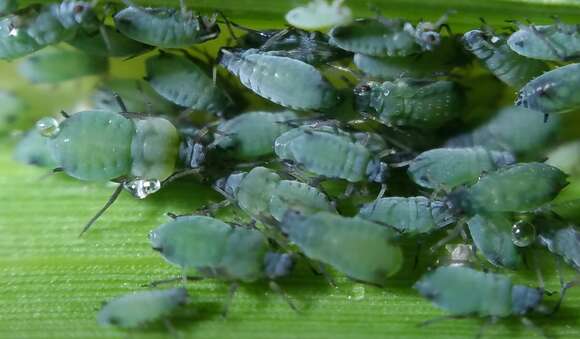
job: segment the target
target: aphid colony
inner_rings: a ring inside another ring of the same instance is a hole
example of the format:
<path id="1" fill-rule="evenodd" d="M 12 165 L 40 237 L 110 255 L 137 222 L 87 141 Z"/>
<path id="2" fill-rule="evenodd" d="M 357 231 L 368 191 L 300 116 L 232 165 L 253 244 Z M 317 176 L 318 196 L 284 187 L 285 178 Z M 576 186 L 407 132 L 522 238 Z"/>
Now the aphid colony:
<path id="1" fill-rule="evenodd" d="M 433 23 L 375 17 L 352 20 L 350 10 L 322 1 L 291 11 L 286 18 L 297 27 L 258 31 L 238 25 L 222 14 L 201 15 L 182 8 L 144 8 L 130 3 L 113 14 L 114 27 L 105 22 L 112 8 L 93 7 L 89 2 L 67 0 L 60 3 L 19 7 L 12 1 L 2 1 L 0 25 L 0 58 L 8 60 L 25 57 L 19 67 L 22 76 L 34 83 L 54 83 L 108 71 L 108 57 L 133 57 L 146 53 L 144 81 L 108 77 L 94 90 L 91 109 L 42 119 L 25 135 L 15 149 L 16 160 L 62 172 L 79 180 L 119 183 L 109 201 L 82 229 L 85 233 L 125 189 L 141 200 L 163 188 L 165 184 L 192 173 L 224 196 L 223 203 L 208 202 L 205 208 L 190 215 L 178 216 L 150 232 L 151 248 L 183 271 L 183 280 L 211 278 L 231 283 L 230 300 L 238 284 L 265 280 L 294 307 L 275 280 L 291 274 L 295 260 L 303 260 L 330 279 L 326 266 L 354 280 L 382 287 L 413 261 L 402 242 L 431 243 L 429 254 L 463 236 L 449 262 L 426 273 L 413 287 L 422 295 L 454 316 L 523 317 L 531 312 L 549 314 L 558 309 L 565 292 L 576 281 L 563 285 L 555 305 L 544 302 L 544 288 L 515 285 L 504 271 L 523 269 L 528 247 L 542 247 L 577 270 L 580 266 L 580 230 L 559 214 L 550 203 L 568 183 L 565 171 L 542 162 L 543 149 L 552 142 L 560 127 L 560 114 L 580 110 L 580 64 L 568 63 L 580 57 L 579 26 L 560 23 L 542 26 L 520 24 L 512 35 L 493 31 L 487 24 L 461 35 L 451 34 L 445 16 Z M 186 289 L 182 288 L 138 292 L 108 302 L 97 315 L 100 324 L 132 328 L 166 317 L 188 301 Z M 470 129 L 469 68 L 483 67 L 504 84 L 518 90 L 514 105 L 495 109 L 497 113 Z M 26 104 L 12 92 L 0 92 L 2 132 L 10 129 L 11 123 Z M 201 43 L 217 38 L 227 27 L 232 41 L 215 56 L 200 55 Z M 221 221 L 213 215 L 226 206 L 245 212 L 241 220 Z M 474 268 L 474 258 L 498 272 L 492 273 Z M 310 10 L 331 11 L 318 22 Z M 248 98 L 263 108 L 252 111 L 245 106 Z M 305 30 L 333 26 L 328 33 Z M 62 42 L 73 47 L 47 47 Z"/>

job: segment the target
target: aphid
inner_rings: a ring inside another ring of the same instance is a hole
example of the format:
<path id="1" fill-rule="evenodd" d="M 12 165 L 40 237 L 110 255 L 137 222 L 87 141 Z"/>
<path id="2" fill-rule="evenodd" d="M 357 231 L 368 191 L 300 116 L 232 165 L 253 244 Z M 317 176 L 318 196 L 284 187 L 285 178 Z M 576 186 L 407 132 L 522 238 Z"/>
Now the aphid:
<path id="1" fill-rule="evenodd" d="M 62 2 L 48 5 L 33 5 L 26 7 L 0 19 L 0 59 L 10 60 L 23 56 L 50 45 L 73 38 L 78 30 L 82 29 L 90 32 L 97 31 L 100 24 L 90 4 L 82 1 L 66 0 Z"/>
<path id="2" fill-rule="evenodd" d="M 551 252 L 559 256 L 567 263 L 580 272 L 580 231 L 576 225 L 566 224 L 551 222 L 550 224 L 542 225 L 538 234 L 538 243 L 547 248 Z"/>
<path id="3" fill-rule="evenodd" d="M 291 129 L 289 122 L 298 118 L 297 114 L 291 111 L 271 112 L 256 111 L 244 113 L 229 120 L 224 121 L 219 124 L 215 135 L 215 139 L 209 147 L 217 147 L 228 150 L 232 157 L 240 159 L 253 159 L 270 155 L 274 153 L 274 141 L 283 133 Z"/>
<path id="4" fill-rule="evenodd" d="M 451 204 L 469 214 L 503 212 L 524 212 L 534 210 L 549 202 L 568 184 L 566 174 L 554 167 L 541 163 L 521 163 L 500 168 L 496 171 L 483 176 L 474 184 L 465 188 L 458 188 L 448 196 Z"/>
<path id="5" fill-rule="evenodd" d="M 512 51 L 503 36 L 496 35 L 489 31 L 477 30 L 473 30 L 464 34 L 462 39 L 468 50 L 474 54 L 495 76 L 508 85 L 512 87 L 519 88 L 532 79 L 548 70 L 548 65 L 541 61 L 526 58 Z"/>
<path id="6" fill-rule="evenodd" d="M 102 25 L 98 31 L 93 32 L 79 31 L 72 40 L 67 41 L 68 44 L 88 54 L 103 57 L 133 57 L 149 51 L 152 47 L 133 40 L 120 33 L 113 27 L 109 25 Z"/>
<path id="7" fill-rule="evenodd" d="M 416 184 L 426 188 L 435 189 L 450 189 L 465 184 L 470 184 L 476 181 L 482 173 L 493 171 L 501 167 L 515 163 L 515 158 L 511 153 L 507 152 L 488 150 L 482 147 L 474 147 L 472 148 L 440 148 L 429 150 L 418 155 L 415 159 L 410 162 L 408 169 L 408 173 L 410 177 Z"/>
<path id="8" fill-rule="evenodd" d="M 552 25 L 527 25 L 519 24 L 519 30 L 515 32 L 509 37 L 508 42 L 509 47 L 517 53 L 525 57 L 535 59 L 557 61 L 566 61 L 580 58 L 580 32 L 577 24 L 566 24 L 559 22 Z"/>
<path id="9" fill-rule="evenodd" d="M 56 50 L 44 50 L 26 58 L 18 67 L 19 73 L 25 78 L 33 83 L 57 83 L 85 76 L 102 74 L 108 71 L 109 65 L 107 58 L 91 56 L 81 51 L 54 49 Z"/>
<path id="10" fill-rule="evenodd" d="M 569 175 L 576 175 L 580 174 L 580 141 L 576 140 L 576 141 L 569 142 L 561 145 L 556 148 L 548 153 L 546 163 L 553 166 L 558 168 L 564 172 Z"/>
<path id="11" fill-rule="evenodd" d="M 97 316 L 97 322 L 103 326 L 114 326 L 127 329 L 139 328 L 147 325 L 151 323 L 168 317 L 178 309 L 188 303 L 188 294 L 186 288 L 172 288 L 174 289 L 135 292 L 123 295 L 105 303 L 102 307 Z"/>
<path id="12" fill-rule="evenodd" d="M 299 60 L 287 57 L 272 55 L 267 52 L 261 52 L 257 49 L 239 50 L 230 50 L 221 48 L 220 52 L 219 63 L 239 79 L 242 84 L 260 96 L 285 107 L 298 110 L 305 110 L 326 111 L 336 106 L 339 102 L 340 98 L 336 90 L 320 72 L 312 66 Z"/>
<path id="13" fill-rule="evenodd" d="M 440 127 L 449 121 L 459 116 L 463 101 L 462 90 L 455 82 L 444 80 L 424 80 L 398 79 L 392 82 L 388 81 L 382 83 L 374 81 L 365 81 L 358 85 L 354 90 L 356 98 L 356 107 L 357 111 L 371 116 L 384 124 L 391 125 L 415 127 L 421 129 L 432 129 Z"/>
<path id="14" fill-rule="evenodd" d="M 270 286 L 274 291 L 282 292 L 274 280 L 289 274 L 293 268 L 294 260 L 290 254 L 284 254 L 270 251 L 266 237 L 259 230 L 242 227 L 235 227 L 219 220 L 205 216 L 179 216 L 151 231 L 149 237 L 152 248 L 157 251 L 170 263 L 181 268 L 190 279 L 192 274 L 198 278 L 213 278 L 227 281 L 231 283 L 230 296 L 231 300 L 239 282 L 250 283 L 265 279 L 270 280 Z M 229 301 L 223 312 L 227 312 Z"/>
<path id="15" fill-rule="evenodd" d="M 373 140 L 369 133 L 367 140 L 357 140 L 355 135 L 332 127 L 317 128 L 310 126 L 303 126 L 286 132 L 276 139 L 274 147 L 275 153 L 280 159 L 291 162 L 297 167 L 323 177 L 344 179 L 352 183 L 368 180 L 373 182 L 384 183 L 388 177 L 388 166 L 381 161 L 377 151 L 372 149 L 373 145 L 368 143 L 365 146 L 365 141 Z"/>
<path id="16" fill-rule="evenodd" d="M 374 222 L 392 227 L 405 234 L 413 236 L 415 235 L 429 233 L 444 227 L 456 221 L 455 217 L 447 207 L 443 201 L 431 200 L 425 197 L 418 196 L 416 197 L 387 197 L 378 199 L 373 202 L 364 205 L 360 210 L 357 216 Z"/>
<path id="17" fill-rule="evenodd" d="M 208 74 L 209 68 L 204 65 L 199 61 L 190 56 L 181 56 L 170 53 L 160 53 L 159 55 L 151 57 L 146 60 L 146 71 L 147 75 L 146 79 L 154 90 L 166 99 L 178 105 L 190 108 L 196 111 L 202 111 L 220 115 L 233 105 L 233 101 L 224 90 L 217 85 Z"/>
<path id="18" fill-rule="evenodd" d="M 560 120 L 558 116 L 553 116 L 545 124 L 539 115 L 532 111 L 522 107 L 510 106 L 502 109 L 490 120 L 475 129 L 471 131 L 454 137 L 450 139 L 445 143 L 445 147 L 466 147 L 481 146 L 490 149 L 510 151 L 518 154 L 536 151 L 547 144 L 550 139 L 556 135 L 560 125 Z"/>
<path id="19" fill-rule="evenodd" d="M 396 242 L 397 232 L 393 229 L 359 218 L 349 218 L 328 212 L 319 212 L 309 216 L 305 216 L 289 211 L 280 226 L 283 233 L 287 234 L 289 240 L 293 243 L 310 259 L 327 264 L 355 280 L 382 286 L 387 282 L 387 278 L 394 275 L 401 269 L 403 261 L 403 254 L 401 248 Z"/>
<path id="20" fill-rule="evenodd" d="M 550 114 L 559 114 L 571 112 L 580 109 L 580 97 L 576 95 L 576 89 L 580 84 L 580 64 L 576 63 L 560 67 L 545 73 L 530 81 L 519 91 L 515 104 L 536 111 L 544 113 L 545 117 Z"/>
<path id="21" fill-rule="evenodd" d="M 324 0 L 313 0 L 304 6 L 297 7 L 289 11 L 285 16 L 286 21 L 291 25 L 302 29 L 311 30 L 322 29 L 334 26 L 349 24 L 352 20 L 352 13 L 349 7 L 343 5 L 344 0 L 334 0 L 331 2 Z"/>
<path id="22" fill-rule="evenodd" d="M 514 269 L 518 268 L 522 262 L 522 258 L 517 248 L 512 240 L 512 222 L 507 216 L 499 213 L 493 214 L 478 214 L 469 219 L 467 223 L 473 243 L 479 252 L 493 265 Z"/>
<path id="23" fill-rule="evenodd" d="M 0 0 L 0 16 L 3 16 L 13 12 L 14 11 L 18 8 L 18 0 Z"/>
<path id="24" fill-rule="evenodd" d="M 13 155 L 13 159 L 17 161 L 25 164 L 48 168 L 54 168 L 58 167 L 49 146 L 49 139 L 40 135 L 36 129 L 33 129 L 26 132 L 15 146 Z"/>
<path id="25" fill-rule="evenodd" d="M 128 7 L 115 14 L 113 18 L 115 23 L 115 27 L 123 34 L 132 39 L 146 44 L 163 48 L 185 48 L 210 40 L 214 39 L 219 35 L 220 31 L 214 16 L 210 18 L 187 11 L 183 7 L 181 10 L 172 8 L 145 8 L 130 4 Z"/>
<path id="26" fill-rule="evenodd" d="M 27 104 L 18 96 L 14 93 L 9 91 L 0 90 L 0 134 L 9 131 L 16 121 L 18 121 L 23 112 L 27 109 Z"/>
<path id="27" fill-rule="evenodd" d="M 273 219 L 280 222 L 286 212 L 290 209 L 297 211 L 304 215 L 310 215 L 320 211 L 336 212 L 335 208 L 324 194 L 317 189 L 304 183 L 294 180 L 284 180 L 272 170 L 262 167 L 256 167 L 248 172 L 238 172 L 217 181 L 215 187 L 220 193 L 254 218 L 271 225 Z"/>

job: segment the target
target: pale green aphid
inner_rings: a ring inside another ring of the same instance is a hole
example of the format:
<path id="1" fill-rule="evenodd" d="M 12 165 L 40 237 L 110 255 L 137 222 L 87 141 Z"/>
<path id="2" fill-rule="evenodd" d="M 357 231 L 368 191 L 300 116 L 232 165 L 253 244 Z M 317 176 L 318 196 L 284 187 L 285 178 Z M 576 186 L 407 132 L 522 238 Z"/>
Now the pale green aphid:
<path id="1" fill-rule="evenodd" d="M 541 304 L 543 297 L 543 288 L 532 288 L 522 285 L 514 285 L 509 277 L 499 274 L 482 272 L 463 266 L 442 266 L 433 271 L 426 273 L 419 281 L 415 283 L 414 288 L 423 296 L 432 301 L 434 305 L 446 311 L 452 316 L 507 317 L 512 316 L 523 316 L 532 311 L 536 311 L 540 313 L 547 313 L 545 307 Z"/>
<path id="2" fill-rule="evenodd" d="M 580 84 L 580 64 L 576 63 L 560 67 L 545 73 L 530 81 L 519 91 L 515 104 L 542 113 L 546 116 L 550 114 L 559 114 L 572 112 L 580 109 L 580 96 L 578 96 L 576 91 Z"/>
<path id="3" fill-rule="evenodd" d="M 343 5 L 344 0 L 331 0 L 332 2 L 325 0 L 313 0 L 306 5 L 294 8 L 288 12 L 285 16 L 286 21 L 292 26 L 308 30 L 313 30 L 322 29 L 338 25 L 344 25 L 349 24 L 352 20 L 352 13 L 349 7 Z"/>
<path id="4" fill-rule="evenodd" d="M 189 11 L 170 8 L 144 8 L 131 5 L 114 15 L 115 27 L 123 34 L 132 39 L 146 44 L 163 48 L 184 48 L 216 38 L 220 32 L 219 27 L 215 21 L 215 17 L 210 18 L 195 14 Z"/>
<path id="5" fill-rule="evenodd" d="M 113 27 L 109 25 L 101 25 L 99 31 L 89 32 L 80 30 L 72 40 L 67 41 L 68 44 L 90 55 L 105 57 L 133 57 L 144 53 L 153 48 L 152 47 L 131 39 L 120 33 Z"/>
<path id="6" fill-rule="evenodd" d="M 190 56 L 181 56 L 170 53 L 160 53 L 159 55 L 151 57 L 146 60 L 146 79 L 154 90 L 166 99 L 180 106 L 190 108 L 196 111 L 202 111 L 220 115 L 233 105 L 233 101 L 225 91 L 217 85 L 208 73 L 212 69 Z"/>
<path id="7" fill-rule="evenodd" d="M 558 168 L 564 172 L 569 175 L 576 175 L 580 174 L 580 140 L 570 142 L 560 145 L 548 153 L 546 163 L 553 166 Z"/>
<path id="8" fill-rule="evenodd" d="M 178 309 L 188 303 L 188 294 L 186 288 L 172 288 L 174 289 L 147 291 L 143 291 L 126 294 L 109 301 L 103 305 L 97 316 L 97 322 L 103 326 L 114 326 L 127 329 L 139 328 L 168 317 Z"/>
<path id="9" fill-rule="evenodd" d="M 506 39 L 502 36 L 496 35 L 489 31 L 479 30 L 473 30 L 463 34 L 463 41 L 469 51 L 473 53 L 493 74 L 503 82 L 512 87 L 519 88 L 532 79 L 537 76 L 548 70 L 548 65 L 544 62 L 527 58 L 513 52 L 507 44 Z"/>
<path id="10" fill-rule="evenodd" d="M 0 90 L 0 135 L 10 130 L 13 124 L 17 121 L 27 108 L 27 105 L 22 98 L 21 98 L 14 93 L 9 91 Z"/>
<path id="11" fill-rule="evenodd" d="M 14 11 L 18 8 L 18 0 L 0 0 L 0 16 L 3 16 L 8 14 Z"/>
<path id="12" fill-rule="evenodd" d="M 566 174 L 554 167 L 541 163 L 519 163 L 514 165 L 503 167 L 496 171 L 483 176 L 474 184 L 466 188 L 458 188 L 449 195 L 450 202 L 457 208 L 471 214 L 501 212 L 522 212 L 531 211 L 551 201 L 568 183 Z"/>
<path id="13" fill-rule="evenodd" d="M 98 30 L 99 23 L 91 5 L 83 1 L 65 0 L 64 2 L 47 5 L 32 5 L 28 6 L 0 19 L 0 59 L 11 60 L 31 53 L 52 44 L 71 39 L 81 29 L 91 32 Z"/>
<path id="14" fill-rule="evenodd" d="M 218 125 L 214 140 L 210 147 L 217 147 L 228 150 L 231 156 L 240 159 L 253 159 L 270 155 L 274 153 L 274 142 L 278 136 L 291 129 L 289 122 L 298 118 L 297 114 L 291 111 L 272 112 L 256 111 L 241 114 L 229 120 L 223 121 Z"/>
<path id="15" fill-rule="evenodd" d="M 374 222 L 392 227 L 405 234 L 414 235 L 430 233 L 446 226 L 457 220 L 443 201 L 431 200 L 425 197 L 419 196 L 416 197 L 387 197 L 378 199 L 373 202 L 364 205 L 360 210 L 357 216 Z"/>
<path id="16" fill-rule="evenodd" d="M 55 49 L 53 50 L 44 50 L 28 57 L 20 63 L 18 68 L 20 75 L 33 83 L 57 83 L 86 76 L 103 74 L 108 71 L 109 67 L 108 59 L 101 57 L 95 57 L 80 51 L 72 50 Z"/>
<path id="17" fill-rule="evenodd" d="M 522 258 L 516 246 L 512 241 L 512 222 L 506 215 L 499 213 L 493 214 L 478 214 L 469 219 L 467 223 L 473 242 L 478 251 L 482 253 L 487 260 L 494 265 L 507 268 L 514 269 L 518 268 L 522 262 Z"/>
<path id="18" fill-rule="evenodd" d="M 274 221 L 281 221 L 286 212 L 290 209 L 298 211 L 303 215 L 310 215 L 319 211 L 336 212 L 335 208 L 324 194 L 316 188 L 295 180 L 283 180 L 277 173 L 270 169 L 262 167 L 255 167 L 251 171 L 236 173 L 217 181 L 215 186 L 217 190 L 251 216 L 270 225 Z"/>
<path id="19" fill-rule="evenodd" d="M 238 50 L 230 50 L 221 48 L 220 52 L 219 63 L 239 79 L 242 84 L 260 96 L 285 107 L 298 110 L 305 110 L 326 111 L 336 106 L 340 100 L 337 90 L 331 85 L 321 72 L 311 65 L 297 59 L 269 54 L 275 52 L 262 52 L 258 49 Z"/>
<path id="20" fill-rule="evenodd" d="M 415 127 L 421 129 L 434 129 L 441 126 L 460 115 L 462 108 L 463 98 L 461 89 L 455 82 L 444 80 L 415 80 L 402 78 L 392 81 L 381 82 L 371 81 L 365 81 L 357 86 L 354 90 L 357 111 L 381 122 L 388 125 Z"/>
<path id="21" fill-rule="evenodd" d="M 16 145 L 13 154 L 13 159 L 19 162 L 30 165 L 49 168 L 54 168 L 58 167 L 56 162 L 49 147 L 49 139 L 41 135 L 35 128 L 25 133 Z"/>
<path id="22" fill-rule="evenodd" d="M 560 125 L 560 120 L 558 116 L 552 116 L 548 121 L 544 123 L 543 118 L 533 111 L 522 107 L 510 106 L 502 109 L 492 118 L 480 126 L 469 132 L 453 137 L 446 142 L 445 147 L 470 147 L 478 145 L 490 149 L 510 151 L 516 153 L 523 153 L 535 151 L 540 148 L 546 145 L 550 139 L 556 135 Z"/>
<path id="23" fill-rule="evenodd" d="M 517 53 L 528 58 L 544 60 L 561 61 L 571 60 L 580 58 L 580 31 L 577 24 L 565 24 L 557 21 L 554 25 L 527 25 L 519 24 L 519 30 L 515 32 L 509 37 L 508 42 L 510 48 Z"/>
<path id="24" fill-rule="evenodd" d="M 423 152 L 410 162 L 408 169 L 408 173 L 411 179 L 418 185 L 426 188 L 435 189 L 450 189 L 465 184 L 470 184 L 476 181 L 483 173 L 493 171 L 501 167 L 515 163 L 515 158 L 512 154 L 508 152 L 488 150 L 482 147 L 473 147 L 471 148 L 438 148 Z"/>
<path id="25" fill-rule="evenodd" d="M 323 177 L 344 179 L 352 183 L 364 181 L 370 181 L 384 183 L 388 176 L 388 166 L 380 160 L 375 142 L 369 144 L 369 141 L 380 139 L 380 137 L 372 137 L 370 133 L 366 140 L 357 139 L 356 135 L 341 130 L 337 128 L 328 127 L 318 128 L 310 126 L 303 126 L 286 132 L 276 139 L 274 149 L 277 156 L 281 159 L 290 162 L 299 168 Z"/>
<path id="26" fill-rule="evenodd" d="M 396 243 L 397 233 L 394 229 L 388 228 L 361 218 L 348 218 L 329 212 L 321 212 L 308 216 L 303 216 L 298 213 L 288 212 L 280 226 L 283 233 L 287 234 L 289 240 L 293 243 L 310 259 L 329 265 L 355 280 L 382 286 L 386 284 L 388 278 L 394 275 L 401 269 L 403 261 L 403 254 L 400 246 Z"/>

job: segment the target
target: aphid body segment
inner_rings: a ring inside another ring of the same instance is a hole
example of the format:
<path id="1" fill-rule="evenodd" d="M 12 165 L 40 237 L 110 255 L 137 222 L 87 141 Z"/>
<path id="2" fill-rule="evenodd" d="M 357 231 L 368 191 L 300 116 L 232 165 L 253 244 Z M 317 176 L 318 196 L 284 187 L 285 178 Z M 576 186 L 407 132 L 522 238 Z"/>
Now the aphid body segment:
<path id="1" fill-rule="evenodd" d="M 343 6 L 344 0 L 332 0 L 332 2 L 324 0 L 314 0 L 304 6 L 297 7 L 291 10 L 286 14 L 285 18 L 288 23 L 293 26 L 308 30 L 311 30 L 327 28 L 332 26 L 349 24 L 352 20 L 352 12 L 347 6 Z"/>
<path id="2" fill-rule="evenodd" d="M 541 25 L 537 26 L 533 25 L 520 25 L 519 30 L 513 33 L 507 41 L 510 48 L 517 53 L 525 57 L 535 59 L 557 61 L 563 61 L 576 59 L 580 58 L 580 31 L 578 25 L 574 24 L 565 24 L 558 21 L 555 25 Z"/>
<path id="3" fill-rule="evenodd" d="M 298 213 L 288 212 L 280 226 L 283 232 L 288 235 L 288 239 L 297 246 L 309 258 L 329 265 L 353 279 L 382 286 L 386 283 L 388 278 L 398 272 L 402 266 L 403 258 L 402 250 L 396 242 L 397 231 L 357 217 L 351 218 L 344 217 L 328 212 L 319 212 L 310 216 L 303 216 Z"/>
<path id="4" fill-rule="evenodd" d="M 480 251 L 487 260 L 494 265 L 507 268 L 514 269 L 518 268 L 522 262 L 522 258 L 517 248 L 512 241 L 512 221 L 504 214 L 497 213 L 493 214 L 478 214 L 469 219 L 467 223 L 474 244 L 478 251 Z"/>
<path id="5" fill-rule="evenodd" d="M 188 296 L 186 288 L 173 288 L 175 289 L 148 291 L 144 291 L 127 294 L 116 298 L 104 304 L 97 316 L 97 322 L 103 326 L 115 326 L 127 329 L 132 329 L 141 327 L 169 316 L 176 310 L 188 302 Z"/>

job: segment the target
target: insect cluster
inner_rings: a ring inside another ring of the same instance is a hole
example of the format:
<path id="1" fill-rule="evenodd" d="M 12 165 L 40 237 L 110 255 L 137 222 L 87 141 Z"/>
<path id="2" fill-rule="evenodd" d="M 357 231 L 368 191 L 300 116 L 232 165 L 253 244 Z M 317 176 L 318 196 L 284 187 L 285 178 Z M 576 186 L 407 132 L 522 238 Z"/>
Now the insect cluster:
<path id="1" fill-rule="evenodd" d="M 11 0 L 2 0 L 0 24 L 0 58 L 10 60 L 25 57 L 18 66 L 22 76 L 34 83 L 56 83 L 89 75 L 102 75 L 86 110 L 42 118 L 16 145 L 15 160 L 52 169 L 83 181 L 118 183 L 110 199 L 82 229 L 86 232 L 125 189 L 140 200 L 189 175 L 211 186 L 225 198 L 189 215 L 175 216 L 149 233 L 151 248 L 184 273 L 177 281 L 207 278 L 223 280 L 232 285 L 224 313 L 237 285 L 264 280 L 294 308 L 292 300 L 275 281 L 290 274 L 296 260 L 307 264 L 331 281 L 327 267 L 357 281 L 382 287 L 419 258 L 405 244 L 424 244 L 421 257 L 435 256 L 444 245 L 451 249 L 450 259 L 443 259 L 412 286 L 417 292 L 454 316 L 478 316 L 493 319 L 516 316 L 530 324 L 528 313 L 551 314 L 558 309 L 565 293 L 576 281 L 561 285 L 560 298 L 550 305 L 544 301 L 545 288 L 514 284 L 509 271 L 530 268 L 526 261 L 531 248 L 543 248 L 576 270 L 580 270 L 580 229 L 557 210 L 554 200 L 567 185 L 570 165 L 565 154 L 544 163 L 546 147 L 553 144 L 568 112 L 579 110 L 580 63 L 580 34 L 577 26 L 562 23 L 540 26 L 517 23 L 511 34 L 497 32 L 487 25 L 464 34 L 450 33 L 446 14 L 432 24 L 377 16 L 353 20 L 338 0 L 331 5 L 317 0 L 311 8 L 336 11 L 317 22 L 306 6 L 288 14 L 287 19 L 296 25 L 281 29 L 256 30 L 238 25 L 221 13 L 202 15 L 183 8 L 146 8 L 127 2 L 123 9 L 74 0 L 21 7 Z M 189 301 L 185 287 L 164 290 L 142 291 L 110 301 L 98 313 L 98 323 L 133 328 L 166 317 Z M 145 80 L 116 78 L 109 71 L 109 58 L 140 58 L 145 53 Z M 6 131 L 27 103 L 12 92 L 0 92 L 2 131 Z M 203 46 L 227 31 L 230 37 L 213 57 Z M 508 97 L 514 104 L 498 105 L 497 96 Z M 519 91 L 514 99 L 504 94 L 505 87 Z M 221 212 L 224 208 L 245 213 L 237 216 Z M 335 25 L 326 33 L 310 30 Z"/>

